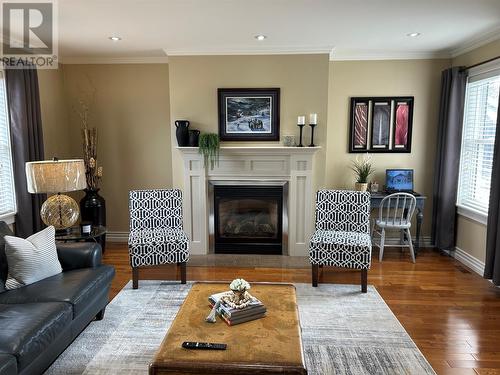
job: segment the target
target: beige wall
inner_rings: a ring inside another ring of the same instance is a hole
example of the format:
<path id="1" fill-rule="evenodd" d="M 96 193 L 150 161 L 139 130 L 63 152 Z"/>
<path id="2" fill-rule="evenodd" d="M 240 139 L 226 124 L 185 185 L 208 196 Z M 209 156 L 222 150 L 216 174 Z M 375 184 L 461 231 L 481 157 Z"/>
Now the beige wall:
<path id="1" fill-rule="evenodd" d="M 69 156 L 81 156 L 80 122 L 73 109 L 79 98 L 86 95 L 93 85 L 96 93 L 95 104 L 91 110 L 91 126 L 97 126 L 99 134 L 98 161 L 103 167 L 104 173 L 101 192 L 107 203 L 107 222 L 110 231 L 128 231 L 128 191 L 132 189 L 170 187 L 172 183 L 170 139 L 169 93 L 168 64 L 117 64 L 115 65 L 63 65 L 62 76 L 58 73 L 42 73 L 40 81 L 40 91 L 42 95 L 42 111 L 46 145 L 48 149 L 47 157 L 50 151 L 65 148 L 70 144 Z M 57 100 L 52 98 L 54 92 L 64 97 L 58 96 Z M 69 120 L 62 121 L 65 112 Z M 62 94 L 58 93 L 63 80 Z M 54 118 L 58 121 L 56 130 Z M 59 111 L 58 116 L 53 113 Z"/>
<path id="2" fill-rule="evenodd" d="M 50 69 L 38 70 L 38 75 L 40 96 L 42 120 L 43 127 L 45 156 L 48 159 L 53 157 L 64 158 L 73 157 L 72 151 L 72 141 L 69 135 L 69 120 L 63 82 L 63 68 L 60 64 L 60 68 L 56 70 Z"/>
<path id="3" fill-rule="evenodd" d="M 376 174 L 372 178 L 382 186 L 385 182 L 385 168 L 413 168 L 415 172 L 415 190 L 427 196 L 423 230 L 424 237 L 430 235 L 430 220 L 432 209 L 432 188 L 436 143 L 441 71 L 450 66 L 450 60 L 406 60 L 384 61 L 330 61 L 329 84 L 328 121 L 326 180 L 327 187 L 338 188 L 352 188 L 354 181 L 353 173 L 348 168 L 357 154 L 348 154 L 350 96 L 414 96 L 414 107 L 412 145 L 412 152 L 407 154 L 372 154 Z"/>
<path id="4" fill-rule="evenodd" d="M 218 133 L 217 88 L 246 87 L 279 87 L 281 91 L 280 135 L 295 134 L 298 138 L 297 116 L 302 114 L 308 116 L 309 113 L 318 113 L 318 126 L 315 131 L 315 143 L 324 148 L 316 158 L 316 186 L 323 184 L 324 158 L 325 154 L 328 86 L 328 54 L 316 55 L 277 55 L 255 56 L 205 56 L 173 57 L 169 59 L 170 74 L 171 112 L 172 124 L 177 119 L 188 119 L 191 123 L 190 127 L 199 129 L 205 132 Z M 172 143 L 173 181 L 175 186 L 182 186 L 183 182 L 182 158 L 176 148 L 175 130 L 172 125 Z M 309 129 L 305 129 L 305 139 L 310 140 Z"/>
<path id="5" fill-rule="evenodd" d="M 486 225 L 480 223 L 472 220 L 465 217 L 459 216 L 457 223 L 457 242 L 455 246 L 483 262 L 485 261 L 486 247 Z M 500 55 L 500 39 L 461 55 L 452 60 L 453 66 L 468 66 L 476 64 Z"/>

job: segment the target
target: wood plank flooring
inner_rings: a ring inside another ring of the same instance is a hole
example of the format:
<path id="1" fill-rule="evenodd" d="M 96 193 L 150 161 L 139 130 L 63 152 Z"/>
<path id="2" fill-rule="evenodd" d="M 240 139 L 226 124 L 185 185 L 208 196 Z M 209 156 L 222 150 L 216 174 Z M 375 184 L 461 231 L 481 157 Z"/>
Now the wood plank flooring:
<path id="1" fill-rule="evenodd" d="M 374 250 L 373 263 L 368 275 L 368 283 L 374 285 L 393 312 L 438 374 L 475 375 L 487 375 L 500 374 L 500 290 L 453 259 L 428 249 L 420 252 L 416 264 L 412 264 L 407 252 L 403 254 L 397 249 L 384 251 L 384 262 L 379 264 L 377 250 Z M 311 268 L 269 268 L 247 267 L 188 266 L 187 274 L 188 280 L 228 281 L 236 277 L 242 277 L 249 281 L 302 282 L 311 283 Z M 116 275 L 112 287 L 111 297 L 115 296 L 131 278 L 127 249 L 126 244 L 109 243 L 103 261 L 116 267 Z M 320 282 L 359 284 L 360 272 L 325 268 L 320 273 Z M 174 279 L 179 277 L 175 265 L 141 270 L 140 277 L 144 279 Z"/>

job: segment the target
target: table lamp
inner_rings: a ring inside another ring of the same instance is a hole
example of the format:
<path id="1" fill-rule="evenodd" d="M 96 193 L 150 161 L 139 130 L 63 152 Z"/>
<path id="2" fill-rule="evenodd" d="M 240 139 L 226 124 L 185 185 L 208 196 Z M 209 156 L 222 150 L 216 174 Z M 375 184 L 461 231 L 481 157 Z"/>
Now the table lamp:
<path id="1" fill-rule="evenodd" d="M 30 193 L 41 193 L 56 194 L 50 196 L 43 204 L 41 208 L 40 215 L 43 222 L 48 226 L 53 225 L 59 233 L 66 231 L 76 223 L 79 217 L 79 207 L 76 201 L 72 198 L 61 193 L 86 189 L 85 167 L 83 159 L 63 160 L 59 160 L 55 158 L 53 160 L 30 162 L 26 163 L 27 188 Z"/>

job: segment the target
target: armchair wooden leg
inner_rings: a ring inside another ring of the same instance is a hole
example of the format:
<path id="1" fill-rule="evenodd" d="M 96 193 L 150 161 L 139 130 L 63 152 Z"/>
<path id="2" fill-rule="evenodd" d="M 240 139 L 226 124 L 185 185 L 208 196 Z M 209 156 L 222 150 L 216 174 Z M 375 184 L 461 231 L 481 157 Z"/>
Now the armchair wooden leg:
<path id="1" fill-rule="evenodd" d="M 362 293 L 367 293 L 367 282 L 368 270 L 366 269 L 362 269 L 361 272 L 361 289 Z"/>
<path id="2" fill-rule="evenodd" d="M 181 284 L 186 284 L 186 262 L 181 262 L 180 264 L 179 262 L 181 277 Z"/>
<path id="3" fill-rule="evenodd" d="M 132 273 L 133 289 L 138 289 L 139 274 L 139 270 L 138 267 L 132 267 Z"/>
<path id="4" fill-rule="evenodd" d="M 315 264 L 313 264 L 312 267 L 312 285 L 313 287 L 317 287 L 318 285 L 319 267 L 319 265 Z"/>

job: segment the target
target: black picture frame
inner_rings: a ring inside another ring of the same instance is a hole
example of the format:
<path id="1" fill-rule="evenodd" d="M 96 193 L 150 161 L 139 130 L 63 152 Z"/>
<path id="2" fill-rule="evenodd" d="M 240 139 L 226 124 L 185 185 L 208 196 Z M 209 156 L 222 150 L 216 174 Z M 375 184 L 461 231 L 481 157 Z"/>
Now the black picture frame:
<path id="1" fill-rule="evenodd" d="M 348 153 L 410 153 L 411 151 L 413 120 L 414 104 L 414 97 L 410 96 L 389 97 L 350 97 L 350 120 Z M 367 130 L 365 135 L 367 142 L 360 141 L 359 131 L 360 121 L 359 106 L 367 106 L 368 118 L 363 120 Z M 378 138 L 379 133 L 382 128 L 384 133 L 381 138 Z M 376 142 L 373 135 L 377 136 L 377 142 Z M 355 113 L 358 106 L 358 114 Z M 401 106 L 399 113 L 398 106 Z M 383 105 L 383 111 L 380 109 Z"/>
<path id="2" fill-rule="evenodd" d="M 279 141 L 280 137 L 280 88 L 218 88 L 218 108 L 219 130 L 219 137 L 221 141 Z"/>

